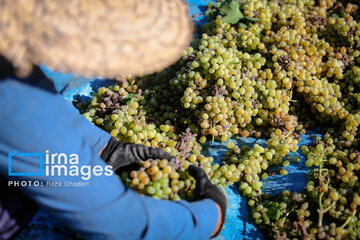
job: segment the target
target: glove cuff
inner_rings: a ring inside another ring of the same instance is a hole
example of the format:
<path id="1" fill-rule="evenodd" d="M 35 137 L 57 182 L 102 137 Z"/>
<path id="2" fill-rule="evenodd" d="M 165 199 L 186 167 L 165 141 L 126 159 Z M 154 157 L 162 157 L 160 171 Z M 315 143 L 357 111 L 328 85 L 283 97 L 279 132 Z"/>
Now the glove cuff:
<path id="1" fill-rule="evenodd" d="M 124 144 L 124 143 L 117 141 L 118 140 L 114 137 L 111 137 L 103 151 L 100 156 L 105 162 L 109 164 L 111 157 L 116 150 Z M 115 168 L 114 170 L 116 170 Z"/>
<path id="2" fill-rule="evenodd" d="M 222 216 L 221 225 L 218 231 L 212 236 L 213 238 L 218 236 L 220 233 L 223 227 L 225 220 L 227 205 L 227 201 L 225 197 L 220 191 L 222 191 L 216 186 L 215 186 L 220 193 L 217 197 L 209 196 L 207 197 L 209 198 L 219 205 L 219 206 L 221 210 Z M 216 193 L 215 196 L 217 195 Z"/>

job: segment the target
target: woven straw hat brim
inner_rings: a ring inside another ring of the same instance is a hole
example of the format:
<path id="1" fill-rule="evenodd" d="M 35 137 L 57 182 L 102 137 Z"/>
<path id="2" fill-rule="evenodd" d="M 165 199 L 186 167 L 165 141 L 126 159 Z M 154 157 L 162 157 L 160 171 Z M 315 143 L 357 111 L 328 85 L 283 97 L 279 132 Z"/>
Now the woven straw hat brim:
<path id="1" fill-rule="evenodd" d="M 100 76 L 110 78 L 128 74 L 135 76 L 147 74 L 159 71 L 173 63 L 179 58 L 182 51 L 189 43 L 193 32 L 193 24 L 187 12 L 186 4 L 181 0 L 68 0 L 64 1 L 56 0 L 0 0 L 0 54 L 11 60 L 21 75 L 26 75 L 33 64 L 44 64 L 54 70 L 75 73 L 87 77 Z"/>

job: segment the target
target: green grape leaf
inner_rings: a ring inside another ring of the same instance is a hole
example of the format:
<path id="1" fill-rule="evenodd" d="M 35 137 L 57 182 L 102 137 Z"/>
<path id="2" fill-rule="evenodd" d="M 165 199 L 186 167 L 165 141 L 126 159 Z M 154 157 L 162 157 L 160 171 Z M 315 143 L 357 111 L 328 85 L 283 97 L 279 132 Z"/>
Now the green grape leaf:
<path id="1" fill-rule="evenodd" d="M 208 9 L 207 12 L 207 14 L 209 21 L 215 20 L 217 15 L 217 12 L 212 9 Z"/>
<path id="2" fill-rule="evenodd" d="M 130 101 L 131 104 L 134 103 L 135 99 L 135 94 L 129 94 L 122 98 L 123 100 Z"/>
<path id="3" fill-rule="evenodd" d="M 134 98 L 135 94 L 129 94 L 123 97 L 121 98 L 124 100 L 126 100 Z"/>
<path id="4" fill-rule="evenodd" d="M 239 26 L 242 28 L 247 29 L 249 27 L 247 25 L 243 23 L 239 23 Z"/>
<path id="5" fill-rule="evenodd" d="M 267 213 L 267 215 L 271 218 L 275 220 L 278 220 L 280 217 L 280 212 L 281 208 L 278 202 L 275 202 L 271 203 L 271 204 Z"/>
<path id="6" fill-rule="evenodd" d="M 339 19 L 340 18 L 337 14 L 333 13 L 332 15 L 331 13 L 331 17 L 335 19 Z"/>
<path id="7" fill-rule="evenodd" d="M 342 11 L 341 10 L 340 15 L 343 19 L 345 16 L 346 16 L 344 12 Z"/>
<path id="8" fill-rule="evenodd" d="M 228 0 L 224 2 L 223 2 L 220 7 L 219 10 L 220 10 L 220 14 L 223 16 L 222 21 L 226 23 L 232 24 L 236 24 L 240 19 L 244 18 L 244 17 L 240 9 L 240 6 L 238 2 L 234 0 Z"/>
<path id="9" fill-rule="evenodd" d="M 249 22 L 257 22 L 261 20 L 257 18 L 256 18 L 244 17 L 242 20 Z"/>

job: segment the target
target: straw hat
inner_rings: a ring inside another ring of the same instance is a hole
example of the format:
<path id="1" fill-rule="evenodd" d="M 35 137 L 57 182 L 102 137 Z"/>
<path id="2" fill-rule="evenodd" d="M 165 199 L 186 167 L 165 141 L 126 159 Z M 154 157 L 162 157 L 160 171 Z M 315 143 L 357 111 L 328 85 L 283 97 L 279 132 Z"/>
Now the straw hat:
<path id="1" fill-rule="evenodd" d="M 148 74 L 163 69 L 177 60 L 185 47 L 189 44 L 193 29 L 185 3 L 181 0 L 37 0 L 0 0 L 0 54 L 12 62 L 19 75 L 25 76 L 30 73 L 33 65 L 44 64 L 54 70 L 75 73 L 87 77 L 99 76 L 111 78 L 126 74 L 139 75 Z"/>

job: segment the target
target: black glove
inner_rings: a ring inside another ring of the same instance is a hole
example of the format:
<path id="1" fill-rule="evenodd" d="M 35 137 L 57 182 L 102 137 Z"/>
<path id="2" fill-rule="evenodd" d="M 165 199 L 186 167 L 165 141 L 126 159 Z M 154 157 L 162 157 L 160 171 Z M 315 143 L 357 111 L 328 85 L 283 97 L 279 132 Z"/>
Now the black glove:
<path id="1" fill-rule="evenodd" d="M 101 158 L 106 162 L 113 167 L 114 171 L 120 168 L 136 163 L 140 163 L 149 159 L 166 159 L 171 161 L 175 158 L 172 155 L 166 152 L 159 148 L 148 147 L 143 145 L 137 144 L 125 143 L 117 141 L 115 137 L 111 137 L 107 145 L 101 154 Z"/>
<path id="2" fill-rule="evenodd" d="M 215 185 L 211 183 L 203 169 L 193 166 L 195 165 L 190 165 L 188 169 L 189 174 L 193 177 L 195 178 L 196 182 L 195 197 L 199 200 L 203 199 L 208 198 L 214 201 L 220 206 L 222 213 L 222 221 L 221 226 L 218 232 L 213 236 L 211 237 L 217 236 L 220 232 L 224 223 L 226 212 L 227 201 L 226 198 L 219 188 Z"/>

